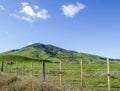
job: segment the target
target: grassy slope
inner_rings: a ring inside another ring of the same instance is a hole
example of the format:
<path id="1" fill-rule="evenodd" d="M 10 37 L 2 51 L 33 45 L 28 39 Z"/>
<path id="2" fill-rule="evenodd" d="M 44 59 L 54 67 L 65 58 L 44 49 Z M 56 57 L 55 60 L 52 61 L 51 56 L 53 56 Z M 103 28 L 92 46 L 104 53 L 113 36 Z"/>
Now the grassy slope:
<path id="1" fill-rule="evenodd" d="M 70 56 L 75 52 L 65 50 L 61 48 L 60 48 L 50 45 L 37 44 L 39 43 L 35 44 L 16 50 L 9 51 L 1 54 L 4 55 L 17 55 L 31 58 L 36 59 L 40 59 L 38 60 L 43 59 L 52 59 L 54 62 L 54 60 L 58 60 L 58 58 L 57 58 L 59 54 L 61 54 L 68 57 L 69 56 Z"/>
<path id="2" fill-rule="evenodd" d="M 15 62 L 18 61 L 19 65 L 19 68 L 22 69 L 23 65 L 23 61 L 25 61 L 25 68 L 26 70 L 30 70 L 31 66 L 31 61 L 33 61 L 35 62 L 33 66 L 34 66 L 34 70 L 41 70 L 42 66 L 42 64 L 40 61 L 41 59 L 45 59 L 50 56 L 52 56 L 53 57 L 48 59 L 50 60 L 59 62 L 59 59 L 54 57 L 61 55 L 59 56 L 69 56 L 69 58 L 61 58 L 63 62 L 64 61 L 68 61 L 69 59 L 69 62 L 62 64 L 62 69 L 65 73 L 62 78 L 65 85 L 67 88 L 66 84 L 67 82 L 67 85 L 70 85 L 70 88 L 75 88 L 73 84 L 76 84 L 76 82 L 81 82 L 80 81 L 80 64 L 71 64 L 70 62 L 71 60 L 75 62 L 76 60 L 80 60 L 81 57 L 83 59 L 85 63 L 89 63 L 87 62 L 90 61 L 94 63 L 94 64 L 84 64 L 83 66 L 84 70 L 84 84 L 86 87 L 90 87 L 89 86 L 98 88 L 102 87 L 103 89 L 107 89 L 107 80 L 106 67 L 106 63 L 105 58 L 93 55 L 81 53 L 59 49 L 56 46 L 55 50 L 53 46 L 52 46 L 53 48 L 46 46 L 48 47 L 47 50 L 45 45 L 40 46 L 36 45 L 31 45 L 18 50 L 15 50 L 2 54 L 2 56 L 0 56 L 0 61 L 4 60 L 5 62 L 6 67 L 7 69 L 8 67 L 9 69 L 9 65 L 6 65 L 7 62 L 10 61 L 14 61 L 12 67 L 12 68 L 16 68 L 16 66 Z M 119 63 L 117 61 L 116 63 L 112 62 L 110 70 L 112 71 L 113 75 L 111 75 L 111 83 L 112 89 L 119 89 L 119 87 L 120 81 L 119 83 L 120 78 L 119 75 L 117 75 L 120 71 Z M 57 63 L 46 63 L 46 70 L 50 71 L 51 70 L 59 70 L 59 64 Z M 55 81 L 53 82 L 59 81 L 59 75 L 57 74 L 48 74 L 47 73 L 46 78 L 53 80 Z M 104 90 L 97 90 L 100 91 L 106 91 Z M 8 72 L 10 71 L 8 70 L 10 69 L 6 70 Z M 96 64 L 97 63 L 102 63 L 100 64 Z M 36 74 L 34 73 L 33 73 L 34 75 Z M 80 83 L 78 83 L 79 86 Z M 0 64 L 1 66 L 1 61 Z M 69 89 L 68 91 L 70 91 Z M 96 89 L 95 91 L 97 91 Z M 41 49 L 42 48 L 44 49 Z"/>
<path id="3" fill-rule="evenodd" d="M 46 59 L 52 61 L 56 61 L 58 62 L 59 60 L 66 61 L 80 61 L 81 59 L 81 57 L 84 61 L 89 62 L 102 62 L 106 60 L 104 57 L 102 57 L 94 55 L 84 53 L 80 53 L 73 51 L 66 50 L 52 45 L 46 45 L 37 43 L 35 44 L 34 44 L 24 47 L 20 49 L 9 51 L 1 54 L 1 55 L 12 55 L 17 56 L 15 57 L 17 60 L 17 57 L 18 57 L 18 59 L 19 61 L 19 58 L 25 60 L 24 59 L 26 60 L 25 56 L 26 57 L 34 59 L 39 59 L 37 60 Z M 5 58 L 11 60 L 12 57 L 13 59 L 13 56 L 10 58 L 10 56 L 7 57 Z M 21 58 L 19 57 L 18 56 L 19 56 L 23 57 Z"/>
<path id="4" fill-rule="evenodd" d="M 14 55 L 0 55 L 0 61 L 41 61 L 41 60 L 30 58 L 22 56 Z"/>

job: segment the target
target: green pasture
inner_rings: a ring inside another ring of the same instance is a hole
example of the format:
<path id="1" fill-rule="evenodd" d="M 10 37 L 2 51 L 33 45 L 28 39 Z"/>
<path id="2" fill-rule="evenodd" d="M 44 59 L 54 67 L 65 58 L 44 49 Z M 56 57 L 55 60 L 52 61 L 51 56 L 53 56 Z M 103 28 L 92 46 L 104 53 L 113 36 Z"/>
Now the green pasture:
<path id="1" fill-rule="evenodd" d="M 95 88 L 99 90 L 100 89 L 108 90 L 107 89 L 107 66 L 106 62 L 102 63 L 92 63 L 94 64 L 83 63 L 83 84 L 84 88 Z M 0 67 L 2 62 L 3 61 L 4 61 L 4 72 L 7 73 L 11 74 L 16 75 L 16 67 L 17 69 L 17 66 L 20 71 L 17 75 L 21 76 L 31 76 L 31 75 L 36 78 L 38 78 L 42 80 L 42 62 L 38 60 L 36 61 L 29 60 L 25 61 L 10 60 L 0 60 Z M 62 86 L 66 87 L 64 89 L 70 88 L 69 89 L 81 89 L 80 85 L 81 79 L 80 74 L 81 74 L 80 70 L 81 72 L 80 62 L 76 63 L 72 62 L 65 63 L 67 62 L 62 62 Z M 55 63 L 49 62 L 45 62 L 46 77 L 46 81 L 48 81 L 54 84 L 59 85 L 60 74 L 59 73 L 60 66 L 59 62 Z M 111 82 L 111 89 L 114 91 L 114 90 L 119 91 L 120 87 L 120 63 L 118 62 L 110 62 Z M 24 68 L 24 74 L 22 75 L 22 71 Z M 31 69 L 33 69 L 33 73 L 32 74 Z M 49 73 L 52 72 L 54 73 Z M 74 90 L 76 91 L 78 90 Z M 97 91 L 96 89 L 95 91 Z M 10 63 L 12 64 L 9 64 Z"/>

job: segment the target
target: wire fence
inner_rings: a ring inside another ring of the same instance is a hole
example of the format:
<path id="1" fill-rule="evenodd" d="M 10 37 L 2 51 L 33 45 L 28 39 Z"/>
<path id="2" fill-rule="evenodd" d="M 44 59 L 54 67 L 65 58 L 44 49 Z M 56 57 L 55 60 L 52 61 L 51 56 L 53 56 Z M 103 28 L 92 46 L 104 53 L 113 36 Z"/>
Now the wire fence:
<path id="1" fill-rule="evenodd" d="M 119 91 L 120 87 L 120 66 L 119 62 L 115 63 L 116 62 L 110 62 L 109 68 L 110 66 L 109 73 L 107 73 L 108 69 L 107 68 L 107 62 L 97 64 L 93 63 L 85 64 L 87 63 L 81 62 L 65 62 L 61 61 L 56 63 L 42 62 L 37 62 L 29 61 L 31 62 L 20 61 L 22 62 L 14 61 L 6 61 L 3 65 L 1 61 L 1 68 L 4 73 L 9 73 L 7 74 L 12 75 L 26 77 L 31 77 L 37 79 L 41 82 L 47 82 L 53 84 L 53 85 L 61 88 L 61 91 L 81 91 L 79 90 L 88 91 L 106 91 L 111 89 L 112 90 Z M 108 75 L 110 78 L 109 84 L 108 81 Z M 110 86 L 108 89 L 108 85 Z"/>

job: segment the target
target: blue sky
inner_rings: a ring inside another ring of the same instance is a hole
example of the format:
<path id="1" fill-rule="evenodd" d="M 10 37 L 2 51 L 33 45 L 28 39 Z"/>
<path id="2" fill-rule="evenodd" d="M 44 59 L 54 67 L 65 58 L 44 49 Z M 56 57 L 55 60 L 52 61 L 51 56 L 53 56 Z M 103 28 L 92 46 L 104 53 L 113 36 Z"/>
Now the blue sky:
<path id="1" fill-rule="evenodd" d="M 0 52 L 3 52 L 9 50 L 21 48 L 28 45 L 28 44 L 37 43 L 50 44 L 70 50 L 98 55 L 106 57 L 116 58 L 120 58 L 120 41 L 119 43 L 120 35 L 120 0 L 13 0 L 0 0 Z"/>

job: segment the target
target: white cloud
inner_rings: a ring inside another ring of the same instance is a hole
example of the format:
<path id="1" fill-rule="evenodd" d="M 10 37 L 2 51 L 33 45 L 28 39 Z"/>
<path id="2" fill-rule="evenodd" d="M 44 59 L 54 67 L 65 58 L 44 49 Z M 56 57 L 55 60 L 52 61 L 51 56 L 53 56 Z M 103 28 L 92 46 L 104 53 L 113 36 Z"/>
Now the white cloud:
<path id="1" fill-rule="evenodd" d="M 63 12 L 64 15 L 68 17 L 72 17 L 71 18 L 75 16 L 77 13 L 85 8 L 85 5 L 81 3 L 76 3 L 76 4 L 62 5 L 61 8 Z"/>
<path id="2" fill-rule="evenodd" d="M 26 6 L 23 6 L 22 10 L 20 10 L 20 13 L 26 14 L 27 15 L 33 17 L 35 16 L 35 13 L 32 7 L 28 5 L 24 5 Z"/>
<path id="3" fill-rule="evenodd" d="M 35 19 L 46 19 L 50 18 L 50 15 L 49 15 L 47 10 L 45 9 L 41 9 L 40 11 L 39 6 L 35 5 L 33 7 L 29 5 L 30 4 L 26 2 L 22 2 L 21 5 L 22 5 L 22 9 L 19 11 L 18 12 L 20 13 L 13 13 L 9 15 L 15 16 L 15 17 L 26 21 L 31 22 L 31 23 L 35 21 Z"/>
<path id="4" fill-rule="evenodd" d="M 50 17 L 48 14 L 48 11 L 45 9 L 40 10 L 42 11 L 37 12 L 36 17 L 43 19 L 46 19 Z"/>
<path id="5" fill-rule="evenodd" d="M 21 2 L 22 6 L 26 6 L 30 4 L 26 2 L 22 2 L 22 4 Z"/>
<path id="6" fill-rule="evenodd" d="M 0 10 L 3 10 L 4 12 L 5 9 L 3 5 L 0 5 Z"/>
<path id="7" fill-rule="evenodd" d="M 15 13 L 11 13 L 8 15 L 13 16 L 19 19 L 24 20 L 28 22 L 33 23 L 34 21 L 31 17 L 27 16 L 25 16 L 19 15 Z"/>
<path id="8" fill-rule="evenodd" d="M 27 21 L 31 23 L 35 21 L 30 17 L 28 16 L 29 17 L 21 16 L 21 19 Z"/>
<path id="9" fill-rule="evenodd" d="M 37 10 L 39 9 L 39 6 L 35 5 L 34 4 L 34 9 Z"/>

